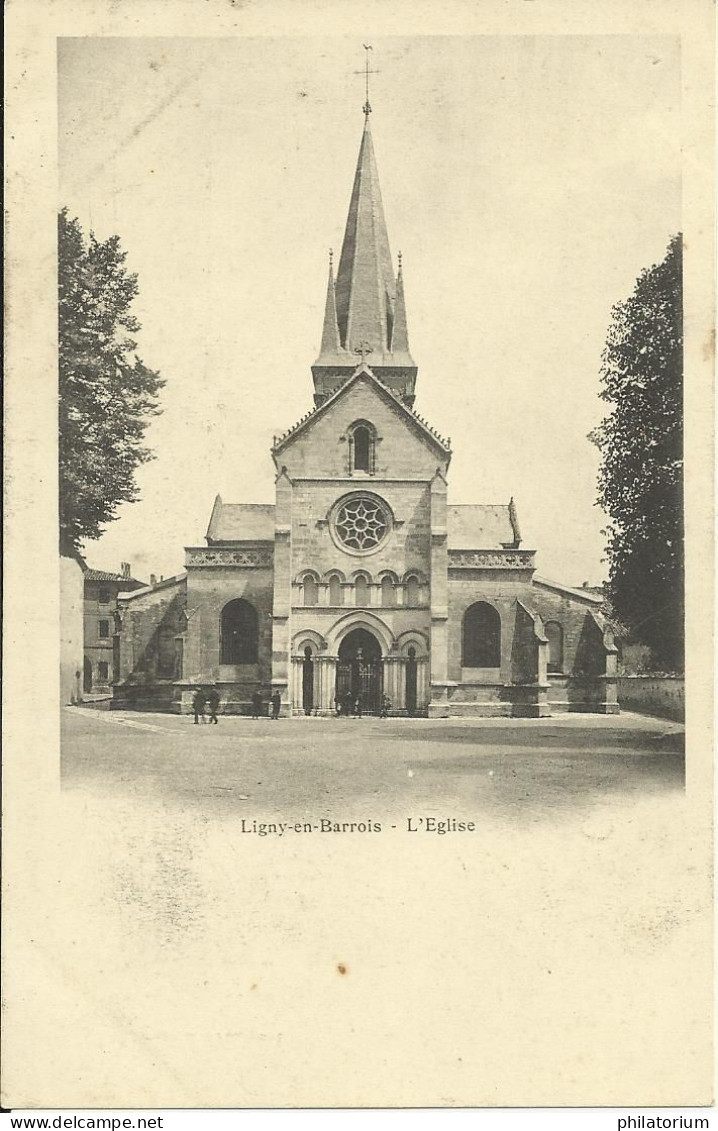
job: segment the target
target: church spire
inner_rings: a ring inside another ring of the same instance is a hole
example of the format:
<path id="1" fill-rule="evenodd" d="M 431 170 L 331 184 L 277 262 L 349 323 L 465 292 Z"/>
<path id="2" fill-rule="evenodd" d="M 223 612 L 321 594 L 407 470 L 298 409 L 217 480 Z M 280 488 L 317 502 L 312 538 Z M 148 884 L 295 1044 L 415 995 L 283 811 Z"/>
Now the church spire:
<path id="1" fill-rule="evenodd" d="M 370 351 L 370 368 L 408 404 L 413 403 L 416 366 L 409 353 L 402 279 L 395 279 L 370 126 L 370 109 L 367 98 L 364 109 L 364 124 L 335 285 L 328 287 L 320 356 L 312 367 L 315 386 L 315 399 L 318 404 L 353 372 L 357 363 L 356 351 L 362 347 Z M 335 330 L 339 341 L 335 347 Z"/>
<path id="2" fill-rule="evenodd" d="M 335 288 L 333 272 L 333 253 L 330 249 L 329 258 L 329 267 L 324 319 L 321 344 L 321 354 L 336 354 L 340 347 L 335 298 Z"/>
<path id="3" fill-rule="evenodd" d="M 408 354 L 409 350 L 403 279 L 402 259 L 400 251 L 398 259 L 398 270 L 396 284 L 393 327 L 390 346 L 392 353 L 404 353 Z"/>
<path id="4" fill-rule="evenodd" d="M 363 340 L 368 340 L 375 354 L 388 351 L 392 323 L 395 282 L 368 114 L 367 113 L 357 163 L 337 276 L 336 290 L 337 314 L 342 347 L 351 351 Z"/>

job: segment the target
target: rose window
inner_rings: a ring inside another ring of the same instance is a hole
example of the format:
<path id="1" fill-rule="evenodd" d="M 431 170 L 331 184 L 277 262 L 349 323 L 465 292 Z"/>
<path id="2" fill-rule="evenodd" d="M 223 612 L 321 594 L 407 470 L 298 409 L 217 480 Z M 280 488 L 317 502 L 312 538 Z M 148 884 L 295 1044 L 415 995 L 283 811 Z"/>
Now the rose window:
<path id="1" fill-rule="evenodd" d="M 345 501 L 340 507 L 335 520 L 336 532 L 341 542 L 350 549 L 361 551 L 369 550 L 379 545 L 386 534 L 389 524 L 386 512 L 379 502 L 370 497 L 362 496 Z"/>

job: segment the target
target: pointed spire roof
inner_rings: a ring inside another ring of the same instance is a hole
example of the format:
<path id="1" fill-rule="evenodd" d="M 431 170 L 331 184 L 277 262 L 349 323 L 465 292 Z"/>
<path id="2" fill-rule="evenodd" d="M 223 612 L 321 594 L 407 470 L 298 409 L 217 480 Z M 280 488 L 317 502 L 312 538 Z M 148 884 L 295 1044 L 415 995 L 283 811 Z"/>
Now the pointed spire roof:
<path id="1" fill-rule="evenodd" d="M 321 344 L 321 354 L 336 354 L 340 348 L 339 331 L 338 327 L 335 297 L 335 286 L 333 272 L 332 252 L 330 252 L 329 268 L 324 320 Z"/>
<path id="2" fill-rule="evenodd" d="M 368 359 L 368 363 L 409 405 L 413 403 L 416 366 L 409 352 L 402 281 L 394 273 L 367 107 L 365 105 L 365 121 L 354 178 L 339 264 L 335 282 L 330 268 L 320 354 L 312 368 L 315 386 L 315 402 L 319 403 L 337 387 L 337 381 L 347 380 L 356 367 L 358 354 Z"/>
<path id="3" fill-rule="evenodd" d="M 391 352 L 402 352 L 408 354 L 409 350 L 407 325 L 404 293 L 402 261 L 400 257 L 396 285 L 393 327 L 390 345 Z"/>
<path id="4" fill-rule="evenodd" d="M 395 282 L 368 114 L 366 114 L 337 276 L 336 291 L 337 316 L 342 346 L 351 353 L 364 340 L 376 354 L 388 351 L 393 317 L 393 305 Z"/>

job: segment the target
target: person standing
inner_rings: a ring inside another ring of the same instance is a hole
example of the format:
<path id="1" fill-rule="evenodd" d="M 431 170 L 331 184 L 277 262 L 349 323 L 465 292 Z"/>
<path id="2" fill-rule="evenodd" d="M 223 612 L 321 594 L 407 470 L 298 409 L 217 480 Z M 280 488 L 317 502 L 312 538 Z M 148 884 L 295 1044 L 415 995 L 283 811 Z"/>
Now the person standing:
<path id="1" fill-rule="evenodd" d="M 392 705 L 390 699 L 388 695 L 384 694 L 381 701 L 380 718 L 387 718 Z"/>
<path id="2" fill-rule="evenodd" d="M 262 698 L 261 689 L 256 689 L 252 696 L 252 718 L 257 719 L 261 716 L 262 710 Z"/>
<path id="3" fill-rule="evenodd" d="M 354 703 L 354 712 L 357 718 L 362 718 L 362 712 L 363 698 L 361 692 L 356 695 Z"/>
<path id="4" fill-rule="evenodd" d="M 206 723 L 205 712 L 206 697 L 204 692 L 201 688 L 197 688 L 194 694 L 192 703 L 194 712 L 194 724 L 198 725 L 200 716 L 202 720 L 202 723 Z"/>
<path id="5" fill-rule="evenodd" d="M 218 723 L 217 711 L 220 703 L 220 696 L 216 688 L 217 687 L 212 687 L 207 694 L 207 702 L 210 714 L 209 722 L 216 724 Z"/>
<path id="6" fill-rule="evenodd" d="M 279 718 L 281 706 L 281 695 L 279 691 L 275 690 L 271 697 L 272 713 L 272 719 L 275 720 Z"/>

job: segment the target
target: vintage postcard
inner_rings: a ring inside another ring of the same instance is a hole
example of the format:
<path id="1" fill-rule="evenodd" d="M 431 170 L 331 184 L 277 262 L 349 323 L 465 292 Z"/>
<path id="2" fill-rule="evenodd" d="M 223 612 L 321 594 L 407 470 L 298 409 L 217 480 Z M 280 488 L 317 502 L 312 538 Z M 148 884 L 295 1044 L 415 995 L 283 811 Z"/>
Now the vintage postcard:
<path id="1" fill-rule="evenodd" d="M 86 2 L 9 4 L 5 674 L 6 678 L 3 1106 L 13 1108 L 692 1107 L 712 1104 L 713 256 L 713 14 L 708 2 L 476 5 Z"/>

